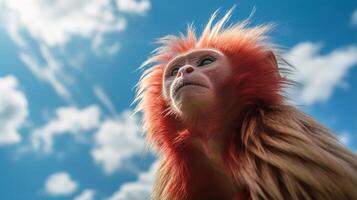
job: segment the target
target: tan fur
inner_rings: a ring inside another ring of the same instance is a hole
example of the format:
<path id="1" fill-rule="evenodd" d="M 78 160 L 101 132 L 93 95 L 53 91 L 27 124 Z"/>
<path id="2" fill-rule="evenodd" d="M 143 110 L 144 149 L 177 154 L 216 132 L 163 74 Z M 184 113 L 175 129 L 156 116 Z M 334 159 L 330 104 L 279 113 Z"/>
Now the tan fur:
<path id="1" fill-rule="evenodd" d="M 233 159 L 232 169 L 239 169 L 232 172 L 235 178 L 238 182 L 247 184 L 251 192 L 251 196 L 252 200 L 264 199 L 265 200 L 300 200 L 304 199 L 309 200 L 353 200 L 357 199 L 357 159 L 356 155 L 347 149 L 331 134 L 329 130 L 291 106 L 279 106 L 267 110 L 259 109 L 253 112 L 247 114 L 243 122 L 241 130 L 241 146 L 236 147 L 232 146 L 230 150 L 239 152 Z"/>
<path id="2" fill-rule="evenodd" d="M 247 114 L 243 121 L 240 132 L 235 139 L 241 141 L 240 146 L 233 142 L 230 147 L 230 151 L 236 151 L 232 155 L 237 155 L 226 159 L 233 161 L 228 164 L 232 170 L 231 172 L 237 185 L 245 185 L 249 188 L 251 200 L 357 200 L 357 156 L 347 149 L 324 127 L 292 106 L 280 106 L 268 109 L 258 109 Z M 186 197 L 174 194 L 169 189 L 170 184 L 181 183 L 188 171 L 179 159 L 163 157 L 161 162 L 156 180 L 152 199 L 159 200 L 179 200 L 186 199 Z M 176 184 L 175 186 L 183 189 L 184 185 Z M 177 174 L 176 170 L 182 172 Z"/>
<path id="3" fill-rule="evenodd" d="M 223 104 L 229 112 L 227 119 L 237 119 L 237 127 L 225 144 L 225 148 L 220 169 L 228 176 L 227 180 L 239 188 L 246 187 L 252 200 L 357 200 L 357 156 L 342 145 L 329 130 L 318 123 L 292 106 L 282 105 L 280 93 L 280 84 L 290 84 L 288 80 L 279 80 L 269 72 L 259 73 L 258 67 L 262 67 L 262 62 L 258 63 L 251 70 L 250 76 L 242 76 L 236 84 L 243 87 L 233 90 L 229 90 L 233 98 L 223 98 L 228 101 L 242 98 L 251 104 L 243 105 L 239 103 Z M 246 27 L 248 21 L 224 28 L 224 24 L 229 19 L 231 10 L 223 18 L 213 25 L 216 12 L 211 18 L 199 39 L 196 39 L 193 28 L 189 27 L 187 37 L 167 36 L 160 40 L 162 46 L 158 48 L 153 56 L 142 65 L 157 64 L 145 71 L 140 81 L 136 101 L 140 101 L 137 110 L 144 112 L 144 129 L 147 133 L 147 138 L 150 143 L 155 145 L 159 151 L 161 162 L 155 183 L 152 199 L 157 200 L 211 200 L 207 198 L 199 198 L 189 197 L 192 193 L 191 188 L 195 186 L 191 181 L 195 179 L 195 173 L 201 171 L 196 169 L 192 170 L 192 159 L 187 152 L 188 144 L 183 141 L 188 134 L 182 133 L 180 128 L 177 124 L 177 117 L 169 109 L 166 102 L 162 97 L 162 76 L 166 63 L 179 54 L 195 48 L 215 48 L 232 57 L 236 57 L 237 63 L 249 58 L 255 60 L 266 51 L 274 51 L 274 46 L 266 42 L 266 34 L 270 26 Z M 247 94 L 235 96 L 235 92 L 249 91 Z M 248 66 L 244 64 L 234 66 L 237 70 Z M 237 108 L 246 108 L 244 112 L 235 112 Z M 247 78 L 255 80 L 250 82 L 253 86 L 246 84 Z M 257 54 L 246 53 L 253 49 Z M 283 68 L 279 65 L 279 72 L 284 72 Z M 243 75 L 236 72 L 237 76 Z M 201 184 L 211 185 L 205 182 Z"/>

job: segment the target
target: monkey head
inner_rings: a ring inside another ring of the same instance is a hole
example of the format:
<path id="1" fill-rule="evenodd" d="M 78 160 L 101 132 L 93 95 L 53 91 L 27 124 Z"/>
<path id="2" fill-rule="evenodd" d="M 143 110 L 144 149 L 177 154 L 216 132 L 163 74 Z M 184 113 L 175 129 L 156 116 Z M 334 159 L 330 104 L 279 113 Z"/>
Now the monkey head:
<path id="1" fill-rule="evenodd" d="M 231 72 L 231 68 L 229 60 L 223 53 L 218 50 L 210 48 L 204 48 L 202 49 L 196 49 L 180 54 L 174 58 L 166 65 L 163 77 L 163 94 L 166 100 L 171 104 L 172 108 L 180 115 L 193 115 L 196 113 L 206 113 L 216 106 L 219 87 L 229 79 Z"/>
<path id="2" fill-rule="evenodd" d="M 160 39 L 161 46 L 156 49 L 154 55 L 147 60 L 142 66 L 149 66 L 144 72 L 139 82 L 136 100 L 138 102 L 137 111 L 143 111 L 143 126 L 149 141 L 160 146 L 172 144 L 179 132 L 183 130 L 182 119 L 194 116 L 195 119 L 209 116 L 217 111 L 229 116 L 239 117 L 241 112 L 255 106 L 276 105 L 280 104 L 283 99 L 280 94 L 281 88 L 285 80 L 279 76 L 279 71 L 274 50 L 266 41 L 266 33 L 269 29 L 270 25 L 248 28 L 247 22 L 239 23 L 225 30 L 224 25 L 231 13 L 227 14 L 213 26 L 214 15 L 210 20 L 199 38 L 197 38 L 194 29 L 189 25 L 186 36 L 176 36 L 170 35 Z M 235 120 L 231 117 L 225 119 Z M 195 122 L 190 118 L 191 123 Z"/>

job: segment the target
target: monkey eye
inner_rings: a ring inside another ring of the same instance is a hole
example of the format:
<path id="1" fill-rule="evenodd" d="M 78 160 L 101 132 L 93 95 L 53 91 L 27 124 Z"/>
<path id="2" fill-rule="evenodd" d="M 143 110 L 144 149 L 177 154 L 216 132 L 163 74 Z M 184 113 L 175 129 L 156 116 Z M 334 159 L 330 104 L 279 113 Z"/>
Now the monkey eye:
<path id="1" fill-rule="evenodd" d="M 199 61 L 197 66 L 202 66 L 207 65 L 213 63 L 216 59 L 216 58 L 209 56 L 210 57 L 205 57 Z"/>
<path id="2" fill-rule="evenodd" d="M 179 70 L 179 67 L 176 67 L 172 69 L 170 73 L 170 76 L 176 76 Z"/>

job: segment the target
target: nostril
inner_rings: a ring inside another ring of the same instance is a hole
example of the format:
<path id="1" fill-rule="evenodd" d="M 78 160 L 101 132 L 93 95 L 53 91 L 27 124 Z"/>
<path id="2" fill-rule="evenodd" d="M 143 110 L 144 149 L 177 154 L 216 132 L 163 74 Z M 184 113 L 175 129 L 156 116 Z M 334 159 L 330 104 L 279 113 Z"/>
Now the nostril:
<path id="1" fill-rule="evenodd" d="M 179 69 L 177 75 L 176 73 L 176 77 L 180 77 L 184 75 L 184 74 L 188 74 L 193 72 L 194 70 L 194 68 L 190 66 L 186 66 L 182 67 Z"/>
<path id="2" fill-rule="evenodd" d="M 186 70 L 187 73 L 190 73 L 194 71 L 195 70 L 191 67 L 187 67 Z"/>

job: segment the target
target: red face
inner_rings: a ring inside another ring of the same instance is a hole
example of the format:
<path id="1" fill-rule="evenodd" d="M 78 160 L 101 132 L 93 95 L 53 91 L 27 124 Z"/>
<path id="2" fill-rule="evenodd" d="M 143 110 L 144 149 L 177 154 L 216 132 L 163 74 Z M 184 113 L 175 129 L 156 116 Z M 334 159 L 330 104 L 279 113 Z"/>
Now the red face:
<path id="1" fill-rule="evenodd" d="M 196 112 L 200 110 L 206 110 L 215 105 L 217 88 L 226 81 L 231 73 L 231 67 L 228 58 L 221 52 L 215 49 L 208 49 L 195 49 L 177 56 L 168 63 L 165 69 L 163 80 L 163 92 L 166 99 L 170 102 L 173 109 L 180 114 Z"/>

